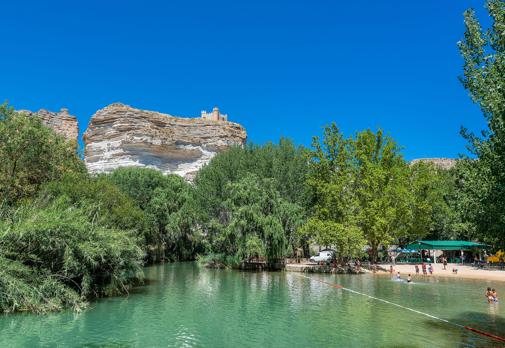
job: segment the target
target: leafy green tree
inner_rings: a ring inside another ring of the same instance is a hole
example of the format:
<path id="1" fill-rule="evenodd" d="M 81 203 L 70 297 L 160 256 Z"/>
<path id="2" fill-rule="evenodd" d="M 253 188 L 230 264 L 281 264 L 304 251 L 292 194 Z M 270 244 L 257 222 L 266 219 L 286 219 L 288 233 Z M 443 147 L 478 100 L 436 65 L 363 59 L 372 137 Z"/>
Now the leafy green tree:
<path id="1" fill-rule="evenodd" d="M 465 11 L 465 23 L 466 29 L 463 41 L 459 42 L 460 51 L 464 61 L 463 74 L 461 81 L 475 103 L 479 104 L 488 123 L 488 130 L 483 132 L 481 138 L 463 129 L 462 134 L 467 139 L 470 156 L 464 159 L 458 164 L 459 188 L 458 196 L 463 204 L 459 204 L 460 212 L 464 221 L 473 224 L 476 235 L 486 241 L 504 245 L 505 217 L 505 96 L 504 92 L 505 88 L 505 2 L 500 0 L 489 0 L 486 5 L 492 21 L 491 27 L 484 32 L 472 9 Z"/>
<path id="2" fill-rule="evenodd" d="M 285 209 L 289 209 L 275 188 L 274 179 L 260 179 L 256 175 L 250 174 L 237 182 L 227 184 L 225 191 L 226 199 L 219 214 L 221 217 L 220 221 L 212 220 L 211 231 L 210 235 L 211 239 L 210 252 L 217 254 L 230 255 L 239 262 L 252 257 L 264 257 L 270 266 L 287 255 L 288 249 L 288 241 L 293 225 L 286 220 L 283 227 L 281 205 Z M 284 230 L 284 226 L 291 230 Z"/>
<path id="3" fill-rule="evenodd" d="M 152 258 L 159 257 L 174 260 L 189 260 L 194 259 L 197 253 L 202 251 L 202 236 L 201 221 L 205 220 L 197 204 L 193 186 L 177 175 L 164 175 L 155 169 L 137 168 L 119 168 L 109 175 L 106 178 L 119 187 L 121 191 L 127 194 L 145 214 L 147 234 L 149 237 L 146 241 Z"/>
<path id="4" fill-rule="evenodd" d="M 56 180 L 66 173 L 79 172 L 85 172 L 84 164 L 78 157 L 75 150 L 75 146 L 42 124 L 38 118 L 15 112 L 5 104 L 0 106 L 0 196 L 5 204 L 14 206 L 20 199 L 33 197 L 43 183 Z"/>
<path id="5" fill-rule="evenodd" d="M 283 138 L 276 144 L 268 143 L 263 146 L 249 144 L 244 147 L 234 147 L 215 156 L 210 163 L 199 171 L 195 180 L 195 184 L 198 198 L 202 207 L 208 211 L 210 216 L 216 216 L 221 209 L 222 202 L 226 199 L 226 184 L 237 182 L 249 174 L 254 174 L 261 178 L 268 178 L 273 179 L 275 189 L 279 192 L 282 198 L 288 201 L 302 206 L 306 204 L 306 191 L 305 178 L 307 171 L 306 150 L 301 147 L 297 147 L 288 139 Z"/>
<path id="6" fill-rule="evenodd" d="M 359 256 L 366 241 L 370 248 L 372 260 L 376 260 L 380 248 L 401 241 L 423 236 L 430 232 L 434 219 L 433 204 L 439 199 L 443 199 L 436 189 L 433 180 L 437 173 L 422 164 L 410 168 L 402 157 L 398 146 L 392 138 L 383 135 L 382 131 L 373 132 L 369 130 L 358 133 L 355 137 L 345 138 L 334 123 L 333 124 L 325 128 L 322 140 L 315 136 L 310 157 L 310 168 L 307 182 L 311 192 L 310 196 L 312 205 L 311 216 L 301 231 L 301 236 L 307 240 L 311 236 L 314 241 L 321 245 L 336 247 L 342 260 L 348 257 Z"/>

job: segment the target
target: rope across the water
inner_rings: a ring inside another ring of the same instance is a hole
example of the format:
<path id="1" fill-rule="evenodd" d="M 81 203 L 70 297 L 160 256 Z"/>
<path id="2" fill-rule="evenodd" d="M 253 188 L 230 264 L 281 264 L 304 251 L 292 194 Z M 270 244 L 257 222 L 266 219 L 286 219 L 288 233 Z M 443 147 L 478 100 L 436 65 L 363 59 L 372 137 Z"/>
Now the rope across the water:
<path id="1" fill-rule="evenodd" d="M 462 329 L 465 329 L 483 336 L 488 337 L 500 342 L 505 342 L 505 338 L 489 333 L 467 326 L 455 323 L 442 318 L 437 317 L 430 314 L 413 309 L 390 301 L 376 297 L 354 290 L 344 287 L 338 284 L 334 283 L 327 282 L 316 278 L 310 277 L 304 275 L 298 274 L 301 277 L 324 284 L 325 284 L 334 288 L 343 290 L 348 292 L 366 297 L 378 301 L 419 314 L 445 323 L 451 325 L 455 326 Z"/>

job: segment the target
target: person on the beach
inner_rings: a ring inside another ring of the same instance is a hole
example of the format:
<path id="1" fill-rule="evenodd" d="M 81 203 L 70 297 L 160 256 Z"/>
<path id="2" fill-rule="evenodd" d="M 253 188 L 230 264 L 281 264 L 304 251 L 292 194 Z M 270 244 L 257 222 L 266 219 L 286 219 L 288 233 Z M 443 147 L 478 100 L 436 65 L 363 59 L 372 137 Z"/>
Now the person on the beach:
<path id="1" fill-rule="evenodd" d="M 431 276 L 433 273 L 433 268 L 431 264 L 429 264 L 428 270 Z"/>
<path id="2" fill-rule="evenodd" d="M 413 282 L 412 281 L 411 274 L 408 274 L 407 281 L 409 283 Z"/>
<path id="3" fill-rule="evenodd" d="M 452 270 L 453 274 L 457 274 L 458 270 L 455 266 Z"/>
<path id="4" fill-rule="evenodd" d="M 443 269 L 446 270 L 447 262 L 447 260 L 444 256 L 443 258 Z"/>
<path id="5" fill-rule="evenodd" d="M 392 275 L 394 271 L 393 267 L 394 266 L 390 265 L 390 274 Z"/>
<path id="6" fill-rule="evenodd" d="M 493 293 L 492 295 L 492 290 L 489 286 L 486 291 L 485 295 L 487 299 L 488 303 L 492 303 L 494 300 Z"/>
<path id="7" fill-rule="evenodd" d="M 426 265 L 423 261 L 422 266 L 423 275 L 427 275 L 426 266 Z"/>
<path id="8" fill-rule="evenodd" d="M 416 263 L 415 268 L 416 275 L 419 275 L 419 267 Z"/>

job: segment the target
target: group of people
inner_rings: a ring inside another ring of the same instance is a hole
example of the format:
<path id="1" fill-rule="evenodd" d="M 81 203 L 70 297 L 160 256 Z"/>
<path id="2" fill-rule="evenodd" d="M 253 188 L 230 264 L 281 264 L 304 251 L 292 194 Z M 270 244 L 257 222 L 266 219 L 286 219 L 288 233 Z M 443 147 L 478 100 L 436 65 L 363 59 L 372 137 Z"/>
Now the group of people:
<path id="1" fill-rule="evenodd" d="M 498 296 L 496 290 L 489 287 L 488 287 L 486 291 L 485 295 L 489 304 L 498 302 Z"/>
<path id="2" fill-rule="evenodd" d="M 423 262 L 421 265 L 422 270 L 423 274 L 423 275 L 427 275 L 428 273 L 431 275 L 432 275 L 434 270 L 432 264 L 431 266 L 431 262 L 428 266 L 427 268 L 426 263 Z M 415 268 L 416 275 L 419 275 L 420 271 L 419 267 L 416 263 Z"/>
<path id="3" fill-rule="evenodd" d="M 498 302 L 498 297 L 496 289 L 488 287 L 485 293 L 485 296 L 489 304 Z M 430 264 L 427 265 L 423 262 L 421 265 L 422 270 L 424 275 L 430 274 L 431 276 L 433 273 L 433 266 Z M 396 275 L 393 277 L 398 281 L 402 281 L 401 272 L 396 272 Z M 392 279 L 395 272 L 392 264 L 389 269 Z M 419 265 L 415 265 L 415 269 L 416 275 L 420 275 L 420 270 Z M 407 284 L 412 282 L 412 277 L 409 273 L 406 280 Z M 457 268 L 455 272 L 454 268 L 452 273 L 457 272 Z"/>

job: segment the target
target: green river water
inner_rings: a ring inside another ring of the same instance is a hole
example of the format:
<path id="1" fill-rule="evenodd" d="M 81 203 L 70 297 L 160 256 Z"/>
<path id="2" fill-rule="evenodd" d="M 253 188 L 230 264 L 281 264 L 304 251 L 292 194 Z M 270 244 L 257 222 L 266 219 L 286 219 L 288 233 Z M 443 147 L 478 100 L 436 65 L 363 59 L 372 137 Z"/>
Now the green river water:
<path id="1" fill-rule="evenodd" d="M 150 284 L 134 290 L 129 297 L 103 299 L 92 303 L 91 308 L 78 315 L 69 311 L 46 315 L 21 314 L 0 316 L 0 347 L 315 347 L 499 347 L 504 345 L 464 330 L 407 310 L 338 289 L 288 272 L 254 273 L 225 270 L 208 270 L 191 263 L 177 263 L 150 267 L 144 269 Z M 413 284 L 400 283 L 383 276 L 361 275 L 324 275 L 314 274 L 309 277 L 331 282 L 448 320 L 505 336 L 505 304 L 488 305 L 484 297 L 484 287 L 492 286 L 505 296 L 505 283 L 448 279 L 430 279 L 417 281 Z"/>

